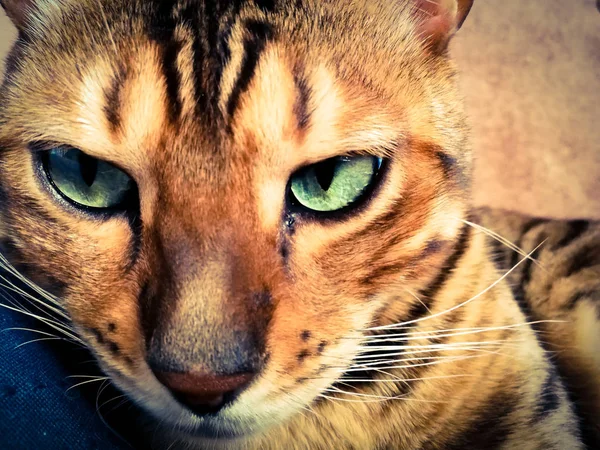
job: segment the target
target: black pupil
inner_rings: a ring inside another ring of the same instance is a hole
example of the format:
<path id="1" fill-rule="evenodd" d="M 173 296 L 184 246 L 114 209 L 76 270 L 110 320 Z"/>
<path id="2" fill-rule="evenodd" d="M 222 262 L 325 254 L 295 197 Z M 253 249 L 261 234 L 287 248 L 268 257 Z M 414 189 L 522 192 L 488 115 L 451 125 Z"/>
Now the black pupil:
<path id="1" fill-rule="evenodd" d="M 88 187 L 92 186 L 96 178 L 98 169 L 98 160 L 89 156 L 82 152 L 79 152 L 78 156 L 78 160 L 80 167 L 80 171 L 82 178 Z"/>
<path id="2" fill-rule="evenodd" d="M 330 188 L 335 174 L 335 169 L 338 163 L 336 159 L 331 159 L 316 165 L 314 169 L 317 181 L 323 190 L 326 191 Z"/>

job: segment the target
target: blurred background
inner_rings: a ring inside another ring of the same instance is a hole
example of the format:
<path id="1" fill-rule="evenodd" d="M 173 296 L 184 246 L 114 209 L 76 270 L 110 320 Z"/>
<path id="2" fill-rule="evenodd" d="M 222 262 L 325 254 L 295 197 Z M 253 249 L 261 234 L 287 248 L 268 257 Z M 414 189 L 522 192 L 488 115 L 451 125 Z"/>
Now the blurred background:
<path id="1" fill-rule="evenodd" d="M 451 50 L 462 73 L 462 84 L 472 128 L 472 143 L 476 157 L 474 200 L 476 204 L 512 209 L 531 214 L 561 217 L 600 217 L 600 14 L 596 0 L 476 0 L 472 12 L 452 44 Z M 10 23 L 0 10 L 0 59 L 4 56 L 16 34 Z"/>

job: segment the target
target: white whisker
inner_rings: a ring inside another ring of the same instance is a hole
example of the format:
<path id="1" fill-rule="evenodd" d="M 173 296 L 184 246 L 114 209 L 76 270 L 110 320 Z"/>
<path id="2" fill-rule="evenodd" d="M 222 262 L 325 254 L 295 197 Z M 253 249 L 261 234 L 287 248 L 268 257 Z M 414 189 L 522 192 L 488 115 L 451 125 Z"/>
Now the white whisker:
<path id="1" fill-rule="evenodd" d="M 522 249 L 501 235 L 485 227 L 466 220 L 459 219 L 464 223 L 469 226 L 477 230 L 482 232 L 508 247 L 509 249 L 530 260 L 539 267 L 543 269 L 543 266 L 534 258 Z"/>
<path id="2" fill-rule="evenodd" d="M 397 324 L 373 327 L 366 330 L 371 331 L 393 329 L 399 326 L 405 326 L 410 324 L 422 322 L 426 320 L 430 320 L 441 316 L 463 307 L 472 302 L 491 290 L 505 279 L 528 258 L 523 258 L 503 275 L 497 280 L 474 296 L 467 300 L 444 311 L 428 316 Z M 530 256 L 546 242 L 544 240 L 527 255 Z"/>
<path id="3" fill-rule="evenodd" d="M 47 337 L 45 338 L 40 338 L 24 342 L 16 346 L 15 346 L 13 350 L 16 350 L 26 345 L 39 342 L 46 341 L 50 341 L 59 340 L 68 341 L 67 339 L 58 337 Z"/>
<path id="4" fill-rule="evenodd" d="M 418 367 L 432 366 L 441 364 L 445 363 L 454 362 L 477 358 L 489 355 L 484 354 L 482 355 L 475 355 L 461 356 L 449 357 L 443 360 L 438 361 L 415 364 L 394 365 L 373 369 L 375 368 L 365 367 L 357 368 L 343 369 L 343 373 L 354 372 L 359 372 L 375 370 L 391 370 L 406 369 Z"/>
<path id="5" fill-rule="evenodd" d="M 42 322 L 51 328 L 63 334 L 67 337 L 74 342 L 85 346 L 85 343 L 76 335 L 70 332 L 70 329 L 63 324 L 54 320 L 34 314 L 28 311 L 0 303 L 0 307 L 5 308 L 14 312 L 20 313 L 33 318 Z"/>
<path id="6" fill-rule="evenodd" d="M 526 322 L 502 326 L 490 327 L 472 327 L 454 328 L 440 329 L 415 331 L 404 333 L 377 335 L 369 335 L 357 338 L 347 338 L 357 340 L 382 338 L 410 336 L 414 335 L 426 338 L 431 336 L 437 338 L 439 334 L 453 332 L 465 332 L 472 331 L 476 332 L 489 330 L 492 331 L 509 329 L 540 324 L 557 323 L 567 323 L 563 320 L 540 320 L 536 321 Z"/>
<path id="7" fill-rule="evenodd" d="M 95 377 L 92 379 L 81 382 L 78 383 L 68 388 L 65 392 L 66 393 L 71 390 L 78 387 L 92 383 L 102 381 L 105 383 L 108 379 L 108 377 Z"/>

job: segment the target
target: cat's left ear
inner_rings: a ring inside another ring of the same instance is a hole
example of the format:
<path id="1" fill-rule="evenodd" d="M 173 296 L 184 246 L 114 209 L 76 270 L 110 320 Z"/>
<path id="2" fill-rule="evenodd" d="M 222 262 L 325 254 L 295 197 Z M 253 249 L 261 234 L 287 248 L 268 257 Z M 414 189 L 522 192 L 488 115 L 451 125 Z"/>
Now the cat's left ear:
<path id="1" fill-rule="evenodd" d="M 28 18 L 33 11 L 35 0 L 0 0 L 0 6 L 2 6 L 7 15 L 19 30 L 23 29 L 27 25 Z"/>
<path id="2" fill-rule="evenodd" d="M 458 30 L 462 25 L 468 14 L 473 4 L 474 0 L 412 0 L 414 4 L 417 23 L 417 34 L 424 39 L 432 50 L 437 51 L 443 51 L 447 46 L 451 38 Z"/>

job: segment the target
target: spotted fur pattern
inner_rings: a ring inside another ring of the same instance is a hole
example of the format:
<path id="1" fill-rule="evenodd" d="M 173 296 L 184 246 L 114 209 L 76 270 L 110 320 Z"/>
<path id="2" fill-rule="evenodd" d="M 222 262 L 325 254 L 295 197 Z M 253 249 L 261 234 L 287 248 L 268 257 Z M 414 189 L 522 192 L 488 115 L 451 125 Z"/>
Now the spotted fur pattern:
<path id="1" fill-rule="evenodd" d="M 447 41 L 465 18 L 472 2 L 461 0 L 76 0 L 2 0 L 4 6 L 21 31 L 0 94 L 0 250 L 18 270 L 47 291 L 46 297 L 69 323 L 55 326 L 89 345 L 108 377 L 151 416 L 152 445 L 158 448 L 331 449 L 578 449 L 584 446 L 575 397 L 570 375 L 530 321 L 547 316 L 537 299 L 545 299 L 552 281 L 528 259 L 521 256 L 506 266 L 494 263 L 487 234 L 470 223 L 478 219 L 469 206 L 471 156 L 455 70 L 446 52 Z M 39 144 L 64 143 L 125 169 L 137 182 L 139 208 L 125 213 L 92 215 L 77 210 L 52 192 L 39 168 Z M 350 213 L 321 218 L 291 210 L 285 200 L 288 179 L 296 169 L 331 157 L 356 152 L 385 158 L 381 176 L 370 196 Z M 218 414 L 199 415 L 182 405 L 155 377 L 149 365 L 170 371 L 253 372 L 258 375 L 244 392 Z M 587 312 L 595 307 L 597 276 L 584 276 L 555 295 L 567 294 L 565 316 L 589 321 L 588 333 L 597 331 Z M 547 325 L 551 343 L 566 334 L 576 348 L 571 356 L 587 382 L 598 376 L 597 366 L 581 364 L 592 350 L 574 327 Z M 572 238 L 568 231 L 559 238 L 573 241 L 564 253 L 566 272 L 593 265 L 592 230 Z M 525 249 L 536 247 L 532 234 L 523 232 Z M 509 281 L 530 275 L 513 294 Z"/>

